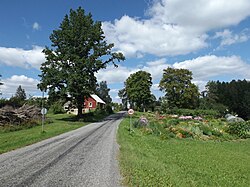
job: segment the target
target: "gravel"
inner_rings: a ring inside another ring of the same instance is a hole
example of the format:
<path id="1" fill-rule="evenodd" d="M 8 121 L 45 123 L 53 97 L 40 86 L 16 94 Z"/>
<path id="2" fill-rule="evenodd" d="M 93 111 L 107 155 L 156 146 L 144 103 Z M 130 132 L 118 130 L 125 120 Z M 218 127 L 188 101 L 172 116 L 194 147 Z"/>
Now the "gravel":
<path id="1" fill-rule="evenodd" d="M 44 187 L 67 186 L 77 186 L 81 187 L 86 186 L 120 186 L 120 181 L 121 177 L 119 173 L 117 155 L 119 147 L 116 141 L 116 132 L 124 114 L 124 113 L 115 114 L 107 118 L 103 122 L 93 123 L 78 129 L 43 141 L 29 146 L 0 155 L 0 186 L 40 186 Z"/>

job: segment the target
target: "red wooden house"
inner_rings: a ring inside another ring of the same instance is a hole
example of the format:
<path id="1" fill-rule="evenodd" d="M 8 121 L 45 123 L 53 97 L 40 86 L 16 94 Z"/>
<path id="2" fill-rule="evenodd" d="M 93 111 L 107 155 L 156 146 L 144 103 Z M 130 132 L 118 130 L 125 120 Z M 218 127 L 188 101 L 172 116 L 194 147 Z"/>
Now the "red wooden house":
<path id="1" fill-rule="evenodd" d="M 88 112 L 92 110 L 94 110 L 98 108 L 102 109 L 102 107 L 103 109 L 106 103 L 101 99 L 101 98 L 94 94 L 93 94 L 91 95 L 90 96 L 90 97 L 85 99 L 84 104 L 83 112 Z M 78 112 L 77 113 L 77 108 L 74 106 L 72 106 L 70 101 L 68 101 L 68 102 L 64 104 L 64 110 L 67 111 L 69 112 L 67 113 L 77 114 Z"/>
<path id="2" fill-rule="evenodd" d="M 85 99 L 84 104 L 84 108 L 85 112 L 86 112 L 93 109 L 93 110 L 99 107 L 100 108 L 102 109 L 105 105 L 106 104 L 101 98 L 94 94 L 91 94 L 89 98 Z"/>

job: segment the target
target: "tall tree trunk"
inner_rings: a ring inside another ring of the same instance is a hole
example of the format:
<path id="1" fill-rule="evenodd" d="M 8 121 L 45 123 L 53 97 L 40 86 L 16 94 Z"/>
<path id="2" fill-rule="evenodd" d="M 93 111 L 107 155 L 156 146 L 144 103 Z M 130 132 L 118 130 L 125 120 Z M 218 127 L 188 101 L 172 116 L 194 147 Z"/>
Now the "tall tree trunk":
<path id="1" fill-rule="evenodd" d="M 80 118 L 83 116 L 82 109 L 83 109 L 82 104 L 78 104 L 77 107 L 78 111 L 77 115 L 79 119 Z"/>
<path id="2" fill-rule="evenodd" d="M 77 114 L 78 118 L 81 118 L 83 115 L 82 110 L 83 108 L 84 98 L 79 97 L 78 99 L 77 97 L 77 105 L 78 113 Z"/>

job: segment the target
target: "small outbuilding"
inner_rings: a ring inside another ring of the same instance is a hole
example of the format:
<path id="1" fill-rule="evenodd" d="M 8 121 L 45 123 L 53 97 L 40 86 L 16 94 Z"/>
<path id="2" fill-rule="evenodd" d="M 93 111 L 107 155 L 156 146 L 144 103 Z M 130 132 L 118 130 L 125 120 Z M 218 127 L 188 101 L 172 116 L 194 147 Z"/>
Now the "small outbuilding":
<path id="1" fill-rule="evenodd" d="M 83 113 L 86 113 L 92 110 L 92 111 L 97 109 L 98 108 L 102 109 L 104 108 L 106 104 L 100 97 L 95 94 L 91 94 L 90 97 L 86 98 L 83 103 L 84 105 L 83 109 Z M 78 113 L 77 108 L 73 105 L 71 105 L 73 104 L 69 101 L 65 103 L 63 107 L 65 111 L 67 111 L 69 113 L 76 114 Z"/>

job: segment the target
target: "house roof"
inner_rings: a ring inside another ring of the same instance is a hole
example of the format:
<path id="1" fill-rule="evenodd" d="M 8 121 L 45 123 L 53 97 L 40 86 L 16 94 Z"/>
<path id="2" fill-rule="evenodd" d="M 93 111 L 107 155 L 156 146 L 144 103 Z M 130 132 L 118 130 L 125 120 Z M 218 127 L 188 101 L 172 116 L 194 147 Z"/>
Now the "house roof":
<path id="1" fill-rule="evenodd" d="M 97 101 L 97 103 L 107 104 L 101 99 L 101 98 L 94 94 L 89 95 L 95 100 Z"/>

